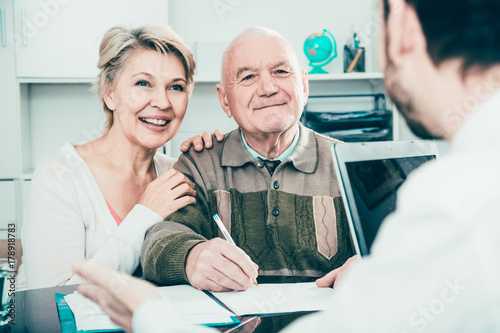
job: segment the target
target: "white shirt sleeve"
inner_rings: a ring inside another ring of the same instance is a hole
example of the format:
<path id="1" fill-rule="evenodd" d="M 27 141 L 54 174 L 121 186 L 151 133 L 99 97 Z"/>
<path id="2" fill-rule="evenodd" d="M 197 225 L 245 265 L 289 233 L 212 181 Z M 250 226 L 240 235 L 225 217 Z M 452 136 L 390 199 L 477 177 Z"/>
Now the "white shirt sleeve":
<path id="1" fill-rule="evenodd" d="M 30 193 L 25 213 L 25 221 L 22 238 L 24 252 L 23 259 L 24 271 L 28 289 L 80 283 L 86 282 L 72 272 L 71 267 L 75 261 L 89 259 L 111 269 L 129 273 L 133 273 L 139 263 L 142 244 L 146 230 L 155 223 L 162 221 L 161 216 L 144 206 L 137 204 L 117 228 L 108 235 L 103 235 L 101 230 L 97 230 L 96 222 L 90 224 L 86 218 L 86 214 L 90 214 L 86 207 L 81 206 L 62 184 L 46 179 L 34 179 L 31 186 Z"/>
<path id="2" fill-rule="evenodd" d="M 39 288 L 86 282 L 72 272 L 71 267 L 76 260 L 92 260 L 105 267 L 127 273 L 133 273 L 139 264 L 141 249 L 146 230 L 154 224 L 163 220 L 161 216 L 144 206 L 136 204 L 118 227 L 111 214 L 100 189 L 85 161 L 79 155 L 72 144 L 67 143 L 54 155 L 39 164 L 33 177 L 24 216 L 24 221 L 22 230 L 23 260 L 17 281 L 20 288 Z M 159 175 L 171 167 L 176 160 L 161 154 L 156 154 L 153 159 Z"/>
<path id="3" fill-rule="evenodd" d="M 104 244 L 98 249 L 90 259 L 102 266 L 115 270 L 132 274 L 140 262 L 140 254 L 147 229 L 153 225 L 163 220 L 160 215 L 148 208 L 137 203 L 117 228 L 111 234 Z M 75 275 L 66 283 L 71 284 L 84 282 L 79 276 Z"/>
<path id="4" fill-rule="evenodd" d="M 29 196 L 25 211 L 24 222 L 22 233 L 23 255 L 23 264 L 28 288 L 40 288 L 66 284 L 73 274 L 70 267 L 74 261 L 85 259 L 85 226 L 82 214 L 77 204 L 65 189 L 59 184 L 43 179 L 32 179 Z"/>

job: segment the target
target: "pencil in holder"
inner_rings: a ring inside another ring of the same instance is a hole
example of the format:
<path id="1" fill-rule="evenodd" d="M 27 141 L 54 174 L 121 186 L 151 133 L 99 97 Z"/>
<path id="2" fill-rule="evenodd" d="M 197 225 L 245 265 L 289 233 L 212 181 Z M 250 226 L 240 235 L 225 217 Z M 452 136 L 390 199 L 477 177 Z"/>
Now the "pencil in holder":
<path id="1" fill-rule="evenodd" d="M 357 72 L 365 72 L 365 47 L 350 47 L 346 44 L 344 47 L 344 73 Z"/>

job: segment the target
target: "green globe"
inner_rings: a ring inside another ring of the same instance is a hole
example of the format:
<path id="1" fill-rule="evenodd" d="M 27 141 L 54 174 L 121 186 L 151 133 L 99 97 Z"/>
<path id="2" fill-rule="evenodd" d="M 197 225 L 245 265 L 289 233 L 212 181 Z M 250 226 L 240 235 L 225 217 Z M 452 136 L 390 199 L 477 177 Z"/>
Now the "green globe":
<path id="1" fill-rule="evenodd" d="M 322 33 L 314 33 L 308 36 L 304 43 L 303 49 L 305 54 L 309 61 L 309 65 L 313 67 L 309 74 L 317 74 L 322 73 L 327 74 L 328 72 L 321 68 L 329 63 L 337 56 L 337 45 L 334 37 L 328 30 L 324 29 Z"/>

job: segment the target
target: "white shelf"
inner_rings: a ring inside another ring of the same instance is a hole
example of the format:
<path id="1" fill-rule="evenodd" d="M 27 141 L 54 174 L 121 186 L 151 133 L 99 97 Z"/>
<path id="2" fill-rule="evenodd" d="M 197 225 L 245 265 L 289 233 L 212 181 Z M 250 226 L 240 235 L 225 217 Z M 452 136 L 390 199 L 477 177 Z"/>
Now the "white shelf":
<path id="1" fill-rule="evenodd" d="M 31 77 L 18 77 L 17 79 L 18 83 L 25 84 L 49 84 L 72 83 L 92 83 L 97 81 L 97 77 L 87 77 L 65 78 L 38 77 L 35 78 Z M 195 77 L 195 83 L 216 83 L 220 82 L 220 78 L 210 77 Z"/>
<path id="2" fill-rule="evenodd" d="M 22 173 L 19 178 L 21 180 L 31 180 L 33 178 L 34 170 L 33 172 L 27 173 Z"/>
<path id="3" fill-rule="evenodd" d="M 309 81 L 334 81 L 357 80 L 380 80 L 384 78 L 383 73 L 379 72 L 373 72 L 371 73 L 344 73 L 322 74 L 309 74 Z M 49 83 L 92 83 L 96 81 L 96 77 L 65 78 L 40 78 L 20 77 L 17 79 L 19 83 L 33 83 L 38 84 Z M 220 78 L 218 77 L 204 76 L 195 76 L 194 79 L 195 83 L 220 83 Z"/>
<path id="4" fill-rule="evenodd" d="M 380 80 L 384 78 L 383 73 L 379 72 L 372 72 L 370 73 L 344 73 L 322 74 L 309 74 L 309 81 L 333 81 L 356 80 Z M 195 83 L 217 83 L 221 80 L 217 77 L 201 77 L 195 76 Z"/>
<path id="5" fill-rule="evenodd" d="M 195 76 L 194 79 L 195 83 L 219 83 L 220 81 L 220 77 L 204 76 L 206 77 L 200 76 Z"/>
<path id="6" fill-rule="evenodd" d="M 34 78 L 35 77 L 18 77 L 17 79 L 18 83 L 25 84 L 49 84 L 72 83 L 92 83 L 97 81 L 97 77 L 87 77 L 65 78 L 38 77 Z M 210 77 L 195 77 L 195 83 L 216 83 L 220 82 L 220 78 Z"/>
<path id="7" fill-rule="evenodd" d="M 309 81 L 334 81 L 355 80 L 380 80 L 384 78 L 383 73 L 379 72 L 373 72 L 371 73 L 344 73 L 322 74 L 309 74 Z"/>
<path id="8" fill-rule="evenodd" d="M 26 77 L 18 77 L 17 79 L 18 83 L 25 84 L 31 84 L 29 83 L 38 84 L 49 84 L 72 83 L 92 83 L 96 81 L 98 77 L 87 77 L 83 78 L 79 77 L 67 78 L 42 78 L 36 77 L 38 78 Z"/>
<path id="9" fill-rule="evenodd" d="M 38 77 L 34 78 L 35 77 L 18 77 L 17 79 L 18 83 L 25 84 L 49 84 L 72 83 L 92 83 L 97 81 L 97 77 L 87 77 L 65 78 Z M 220 79 L 215 77 L 194 77 L 195 83 L 216 83 L 220 82 Z"/>

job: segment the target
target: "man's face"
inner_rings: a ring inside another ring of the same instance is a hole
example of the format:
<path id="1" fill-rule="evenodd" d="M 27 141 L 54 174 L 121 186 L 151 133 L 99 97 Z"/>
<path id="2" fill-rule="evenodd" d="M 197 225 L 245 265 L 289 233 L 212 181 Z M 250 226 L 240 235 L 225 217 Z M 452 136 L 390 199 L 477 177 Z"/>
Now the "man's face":
<path id="1" fill-rule="evenodd" d="M 412 94 L 412 86 L 419 83 L 410 82 L 405 74 L 403 69 L 398 67 L 392 59 L 388 51 L 390 43 L 390 32 L 386 21 L 383 26 L 383 31 L 379 34 L 378 57 L 379 66 L 384 73 L 384 81 L 387 92 L 399 111 L 405 119 L 409 127 L 414 134 L 423 139 L 435 139 L 436 137 L 426 128 L 422 122 L 422 112 L 416 108 L 415 98 Z M 383 15 L 384 1 L 380 1 L 381 7 L 380 13 Z M 385 22 L 383 18 L 380 22 Z M 389 21 L 391 14 L 389 14 Z"/>
<path id="2" fill-rule="evenodd" d="M 277 36 L 257 35 L 243 38 L 233 46 L 229 56 L 223 84 L 224 95 L 227 107 L 223 109 L 229 116 L 233 116 L 245 135 L 259 137 L 263 135 L 281 133 L 289 129 L 297 123 L 300 118 L 308 96 L 307 75 L 299 67 L 295 55 L 288 44 Z"/>

